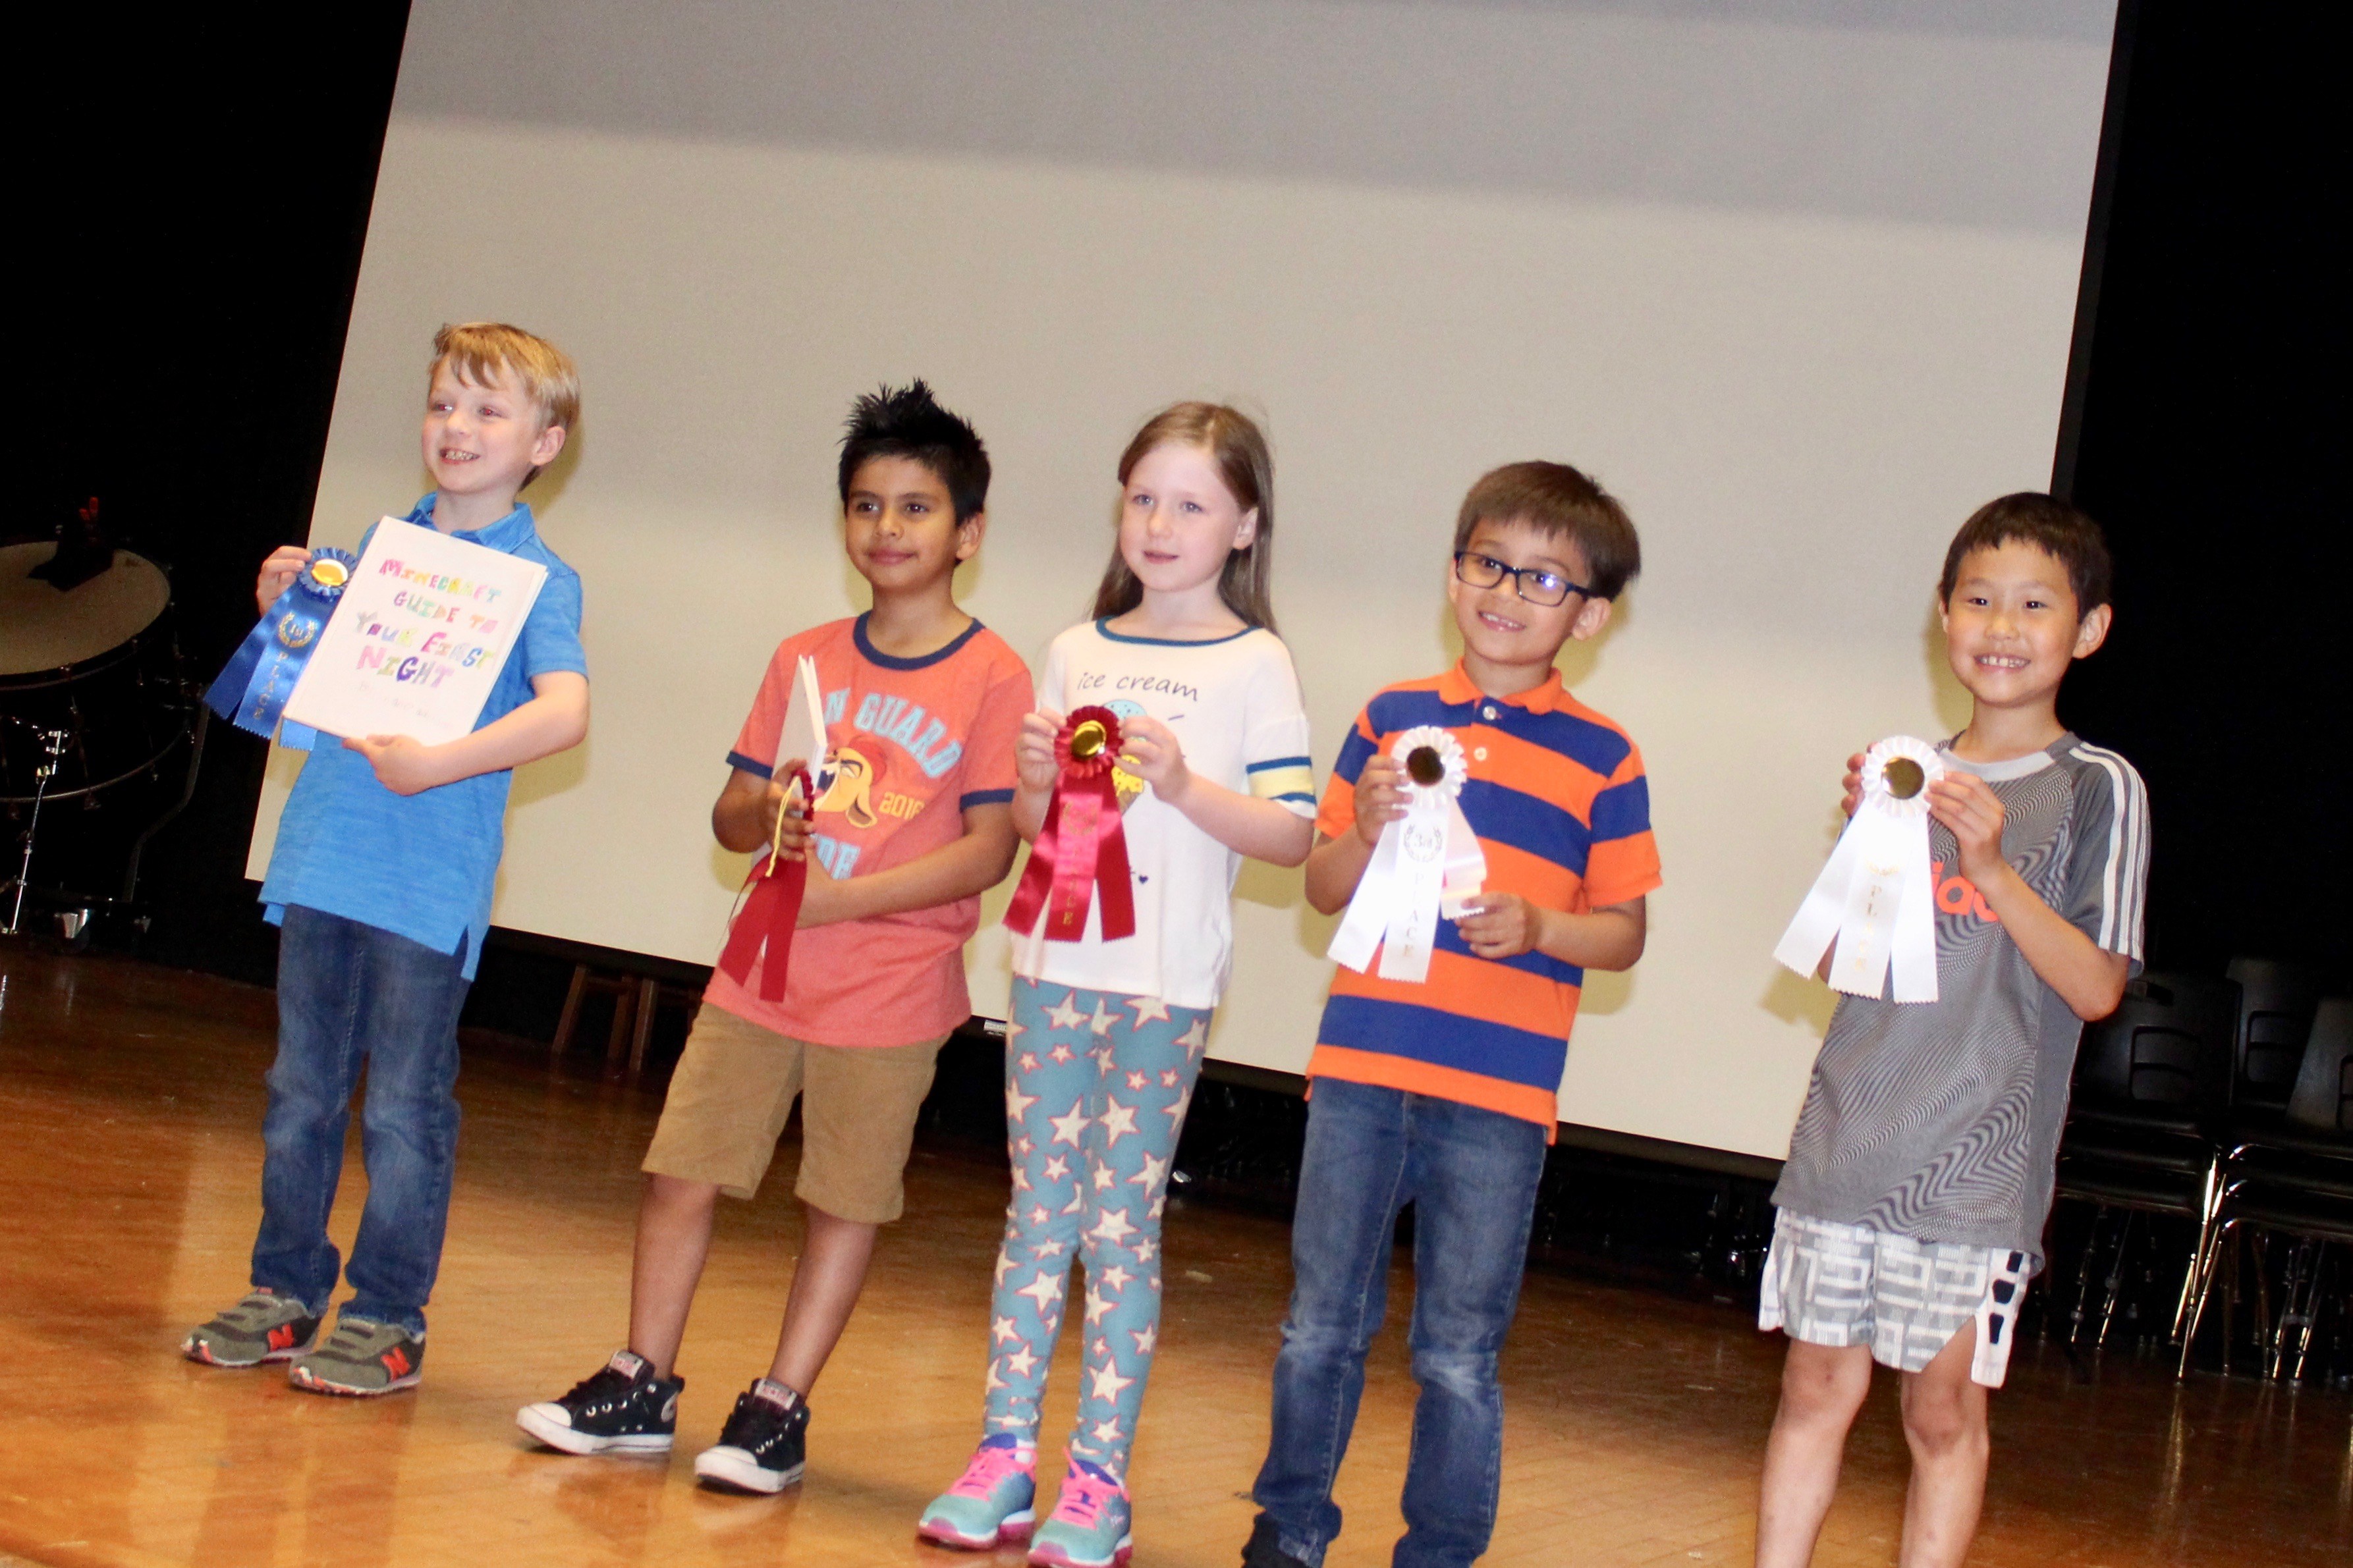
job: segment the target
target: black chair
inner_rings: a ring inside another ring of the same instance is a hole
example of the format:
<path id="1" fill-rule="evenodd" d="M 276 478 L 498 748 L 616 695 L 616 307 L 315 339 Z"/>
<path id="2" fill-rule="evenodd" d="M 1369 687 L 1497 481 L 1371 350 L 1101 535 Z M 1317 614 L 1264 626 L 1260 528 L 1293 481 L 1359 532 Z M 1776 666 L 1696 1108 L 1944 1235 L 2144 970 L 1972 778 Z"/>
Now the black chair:
<path id="1" fill-rule="evenodd" d="M 2233 1120 L 2243 1124 L 2275 1120 L 2283 1113 L 2296 1082 L 2305 1047 L 2323 989 L 2316 971 L 2275 960 L 2241 957 L 2232 960 L 2225 972 L 2242 989 L 2234 1051 Z"/>
<path id="2" fill-rule="evenodd" d="M 2181 1371 L 2186 1372 L 2197 1331 L 2220 1279 L 2223 1294 L 2223 1370 L 2229 1371 L 2232 1313 L 2239 1298 L 2244 1252 L 2252 1251 L 2270 1375 L 2300 1379 L 2319 1310 L 2330 1300 L 2324 1287 L 2333 1261 L 2344 1275 L 2343 1258 L 2330 1257 L 2331 1243 L 2353 1244 L 2353 997 L 2335 997 L 2318 1003 L 2298 1075 L 2278 1127 L 2237 1142 L 2224 1161 L 2211 1232 L 2198 1270 L 2197 1289 L 2182 1341 Z M 2280 1317 L 2271 1319 L 2263 1237 L 2270 1232 L 2293 1237 L 2296 1244 L 2284 1268 Z M 2253 1247 L 2242 1245 L 2251 1232 Z"/>
<path id="3" fill-rule="evenodd" d="M 2137 1215 L 2172 1215 L 2200 1224 L 2211 1209 L 2217 1181 L 2217 1138 L 2227 1116 L 2239 1005 L 2238 985 L 2227 979 L 2150 972 L 2130 984 L 2116 1012 L 2086 1028 L 2078 1052 L 2069 1121 L 2061 1145 L 2054 1195 L 2095 1207 L 2078 1279 L 2068 1338 L 2080 1340 L 2090 1307 L 2093 1271 L 2101 1254 L 2100 1226 L 2110 1210 L 2123 1210 L 2125 1223 L 2114 1239 L 2095 1342 L 2105 1345 L 2123 1289 Z M 2178 1333 L 2188 1312 L 2204 1237 L 2203 1225 L 2185 1263 L 2171 1329 Z"/>

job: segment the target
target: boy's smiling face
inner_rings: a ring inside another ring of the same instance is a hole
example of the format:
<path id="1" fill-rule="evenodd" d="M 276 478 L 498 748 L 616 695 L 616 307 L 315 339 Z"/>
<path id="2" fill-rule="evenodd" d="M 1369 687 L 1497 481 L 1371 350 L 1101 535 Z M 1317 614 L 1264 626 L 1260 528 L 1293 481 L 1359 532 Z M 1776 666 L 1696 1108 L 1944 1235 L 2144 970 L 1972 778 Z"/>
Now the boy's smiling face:
<path id="1" fill-rule="evenodd" d="M 564 447 L 566 433 L 562 426 L 543 425 L 541 410 L 511 371 L 502 370 L 487 384 L 466 380 L 447 359 L 433 373 L 421 436 L 422 456 L 438 493 L 452 497 L 512 497 L 535 469 L 553 460 Z"/>
<path id="2" fill-rule="evenodd" d="M 845 548 L 853 564 L 880 595 L 921 591 L 951 577 L 956 565 L 977 552 L 985 527 L 985 513 L 958 523 L 947 484 L 925 463 L 906 456 L 887 456 L 867 459 L 853 472 L 845 506 Z"/>
<path id="3" fill-rule="evenodd" d="M 2051 703 L 2072 662 L 2096 650 L 2106 636 L 2112 611 L 2105 605 L 2080 616 L 2065 564 L 2033 543 L 2014 539 L 1994 547 L 1971 551 L 1961 560 L 1949 600 L 1938 607 L 1947 637 L 1948 662 L 1957 679 L 1982 706 L 2012 709 Z"/>
<path id="4" fill-rule="evenodd" d="M 1496 695 L 1509 695 L 1491 682 L 1491 675 L 1509 680 L 1532 673 L 1539 684 L 1566 641 L 1593 637 L 1608 623 L 1612 603 L 1572 589 L 1560 605 L 1546 606 L 1519 597 L 1517 578 L 1506 574 L 1492 587 L 1480 588 L 1464 582 L 1451 562 L 1446 589 L 1465 648 L 1466 668 L 1474 681 Z M 1589 570 L 1582 552 L 1570 537 L 1546 532 L 1522 521 L 1481 521 L 1475 526 L 1462 552 L 1511 568 L 1554 574 L 1577 584 L 1590 582 Z"/>

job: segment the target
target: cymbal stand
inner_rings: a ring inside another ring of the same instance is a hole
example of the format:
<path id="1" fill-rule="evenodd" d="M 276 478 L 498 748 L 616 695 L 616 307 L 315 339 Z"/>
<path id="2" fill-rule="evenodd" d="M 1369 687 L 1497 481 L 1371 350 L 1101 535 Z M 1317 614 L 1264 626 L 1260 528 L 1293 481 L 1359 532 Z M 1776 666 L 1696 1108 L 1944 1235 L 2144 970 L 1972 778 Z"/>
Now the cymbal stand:
<path id="1" fill-rule="evenodd" d="M 42 736 L 45 760 L 36 770 L 36 787 L 29 821 L 23 838 L 23 852 L 18 873 L 13 880 L 15 898 L 6 926 L 0 929 L 0 935 L 14 936 L 18 934 L 41 809 L 49 781 L 56 775 L 69 736 L 64 729 L 37 730 Z M 26 723 L 26 728 L 38 728 Z"/>

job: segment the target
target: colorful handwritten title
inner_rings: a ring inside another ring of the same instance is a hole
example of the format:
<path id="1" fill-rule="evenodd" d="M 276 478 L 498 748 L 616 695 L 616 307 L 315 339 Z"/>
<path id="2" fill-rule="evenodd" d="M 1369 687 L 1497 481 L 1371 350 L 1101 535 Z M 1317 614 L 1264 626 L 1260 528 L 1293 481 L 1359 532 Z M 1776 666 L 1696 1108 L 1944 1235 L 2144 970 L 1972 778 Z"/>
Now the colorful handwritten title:
<path id="1" fill-rule="evenodd" d="M 488 643 L 476 639 L 495 637 L 505 614 L 498 604 L 505 590 L 470 579 L 413 568 L 396 559 L 385 559 L 375 574 L 403 584 L 382 607 L 372 605 L 364 611 L 359 631 L 365 641 L 358 656 L 358 669 L 397 683 L 438 689 L 453 670 L 471 669 L 491 652 Z"/>

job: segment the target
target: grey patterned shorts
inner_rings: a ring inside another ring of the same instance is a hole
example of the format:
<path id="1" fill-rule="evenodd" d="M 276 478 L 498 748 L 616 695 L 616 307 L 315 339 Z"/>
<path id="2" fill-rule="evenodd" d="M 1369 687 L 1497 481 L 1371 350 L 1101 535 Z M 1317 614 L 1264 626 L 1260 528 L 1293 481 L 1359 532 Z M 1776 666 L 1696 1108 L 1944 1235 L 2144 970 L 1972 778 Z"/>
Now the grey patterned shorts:
<path id="1" fill-rule="evenodd" d="M 1759 1311 L 1760 1330 L 1784 1330 L 1791 1338 L 1834 1349 L 1867 1343 L 1876 1363 L 1910 1373 L 1923 1371 L 1966 1323 L 1977 1328 L 1971 1378 L 1989 1389 L 2001 1386 L 2031 1266 L 2024 1252 L 1949 1243 L 1933 1243 L 1780 1209 L 1764 1272 Z"/>

